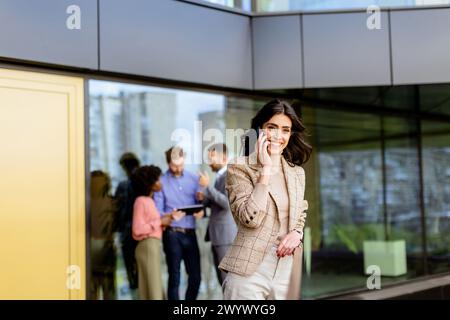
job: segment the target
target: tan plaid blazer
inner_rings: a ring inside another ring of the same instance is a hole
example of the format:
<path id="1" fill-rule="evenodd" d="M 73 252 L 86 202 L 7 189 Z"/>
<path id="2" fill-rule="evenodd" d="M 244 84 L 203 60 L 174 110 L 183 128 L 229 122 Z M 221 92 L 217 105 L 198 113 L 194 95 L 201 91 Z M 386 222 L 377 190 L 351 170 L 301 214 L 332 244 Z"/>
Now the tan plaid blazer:
<path id="1" fill-rule="evenodd" d="M 231 211 L 238 228 L 237 236 L 219 265 L 220 269 L 241 275 L 248 276 L 254 273 L 273 243 L 276 243 L 280 224 L 276 198 L 270 191 L 266 206 L 261 208 L 254 202 L 251 195 L 261 173 L 262 166 L 257 163 L 257 156 L 255 152 L 246 157 L 238 157 L 228 164 L 226 184 Z M 304 169 L 299 166 L 291 167 L 282 156 L 282 164 L 285 174 L 289 199 L 289 231 L 296 229 L 303 232 L 308 204 L 304 199 L 305 181 Z"/>

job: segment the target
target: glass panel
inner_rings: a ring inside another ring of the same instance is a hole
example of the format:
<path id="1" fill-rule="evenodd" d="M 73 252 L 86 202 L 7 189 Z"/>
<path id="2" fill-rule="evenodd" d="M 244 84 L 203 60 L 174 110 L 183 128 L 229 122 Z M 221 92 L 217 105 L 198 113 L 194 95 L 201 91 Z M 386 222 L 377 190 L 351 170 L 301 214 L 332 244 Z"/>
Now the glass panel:
<path id="1" fill-rule="evenodd" d="M 422 152 L 424 183 L 426 227 L 422 225 L 420 199 L 420 185 L 418 141 L 418 128 L 415 118 L 376 114 L 377 106 L 414 111 L 416 97 L 420 97 L 420 109 L 425 112 L 438 103 L 443 107 L 432 109 L 444 114 L 448 113 L 445 85 L 422 86 L 310 89 L 302 91 L 303 96 L 313 102 L 308 105 L 295 100 L 293 104 L 302 116 L 314 149 L 311 159 L 305 166 L 307 184 L 305 196 L 310 205 L 305 233 L 303 298 L 314 298 L 338 294 L 351 290 L 367 290 L 367 265 L 377 265 L 382 273 L 381 286 L 425 275 L 423 232 L 426 231 L 429 272 L 434 273 L 449 271 L 450 227 L 450 123 L 422 120 Z M 212 142 L 206 138 L 210 132 L 218 132 L 231 149 L 231 157 L 241 153 L 240 134 L 249 127 L 251 119 L 267 100 L 247 99 L 217 94 L 104 81 L 91 80 L 89 84 L 90 98 L 90 169 L 104 171 L 111 179 L 110 197 L 115 194 L 119 182 L 127 178 L 118 162 L 123 152 L 134 152 L 144 164 L 155 164 L 166 170 L 164 152 L 177 141 L 181 129 L 189 138 L 182 145 L 188 153 L 186 169 L 193 172 L 210 169 L 202 163 L 202 150 Z M 201 255 L 202 282 L 198 299 L 221 299 L 221 289 L 216 278 L 210 244 L 204 241 L 207 218 L 197 224 L 197 234 Z M 120 234 L 115 232 L 111 247 L 113 260 L 109 260 L 115 283 L 115 299 L 132 299 L 138 296 L 130 290 L 122 252 Z M 162 252 L 163 287 L 167 288 L 167 266 Z M 323 109 L 324 104 L 313 104 L 322 101 L 335 101 L 339 108 Z M 183 299 L 187 280 L 183 265 L 180 292 Z M 95 249 L 99 242 L 93 241 L 91 245 L 91 262 L 95 264 Z M 350 111 L 338 110 L 352 104 L 361 108 Z M 103 291 L 98 298 L 106 297 Z"/>
<path id="2" fill-rule="evenodd" d="M 446 272 L 450 271 L 450 167 L 450 123 L 442 123 L 438 122 L 422 121 L 422 139 L 423 149 L 422 153 L 423 163 L 424 184 L 427 240 L 428 264 L 430 273 Z"/>
<path id="3" fill-rule="evenodd" d="M 375 103 L 379 98 L 379 89 L 376 87 L 364 87 L 360 88 L 331 88 L 321 89 L 315 90 L 317 98 L 321 100 L 332 101 L 343 103 L 346 102 L 356 104 L 361 104 L 370 105 Z"/>
<path id="4" fill-rule="evenodd" d="M 347 107 L 352 106 L 364 110 L 364 108 L 380 107 L 403 110 L 413 110 L 415 103 L 416 92 L 416 87 L 412 86 L 399 86 L 397 87 L 378 87 L 334 88 L 316 89 L 314 90 L 308 89 L 303 92 L 305 98 L 316 99 L 329 105 L 335 104 L 339 107 Z"/>
<path id="5" fill-rule="evenodd" d="M 304 274 L 302 292 L 304 298 L 318 297 L 357 287 L 364 288 L 365 282 L 362 254 L 363 239 L 367 239 L 371 224 L 379 222 L 382 215 L 382 201 L 381 197 L 382 185 L 381 159 L 379 135 L 380 122 L 377 116 L 337 111 L 306 109 L 302 111 L 308 129 L 311 133 L 312 141 L 315 152 L 312 161 L 304 167 L 307 175 L 306 199 L 315 199 L 314 207 L 309 210 L 309 218 L 306 225 L 310 228 L 312 244 L 311 251 L 305 250 L 306 259 L 310 261 L 311 268 L 307 266 Z"/>
<path id="6" fill-rule="evenodd" d="M 377 99 L 376 105 L 382 107 L 399 109 L 408 110 L 413 110 L 415 105 L 416 90 L 416 86 L 400 86 L 396 87 L 384 87 L 380 88 L 380 96 L 383 98 Z"/>
<path id="7" fill-rule="evenodd" d="M 256 6 L 255 11 L 263 12 L 286 11 L 296 10 L 303 11 L 310 11 L 352 9 L 365 9 L 371 5 L 376 5 L 382 8 L 395 7 L 415 7 L 419 6 L 442 5 L 449 4 L 449 0 L 426 0 L 422 1 L 408 0 L 359 0 L 347 1 L 325 0 L 256 0 Z"/>
<path id="8" fill-rule="evenodd" d="M 393 254 L 393 258 L 397 261 L 397 265 L 385 265 L 393 269 L 392 273 L 399 276 L 396 280 L 408 278 L 424 274 L 422 243 L 422 229 L 420 207 L 420 195 L 419 164 L 417 148 L 417 129 L 415 120 L 388 117 L 382 118 L 385 147 L 385 192 L 384 196 L 386 205 L 384 218 L 385 224 L 385 240 L 399 246 L 398 250 L 406 250 L 405 254 Z M 406 262 L 405 274 L 400 270 Z"/>
<path id="9" fill-rule="evenodd" d="M 239 9 L 246 11 L 252 11 L 252 0 L 203 0 L 203 1 L 215 4 L 222 5 L 228 7 Z"/>
<path id="10" fill-rule="evenodd" d="M 420 95 L 420 110 L 430 113 L 434 113 L 441 114 L 450 115 L 450 84 L 439 84 L 435 85 L 425 85 L 419 87 Z"/>
<path id="11" fill-rule="evenodd" d="M 303 279 L 303 298 L 315 298 L 352 290 L 367 290 L 367 279 L 366 268 L 370 265 L 378 266 L 382 273 L 381 287 L 387 284 L 400 281 L 423 274 L 420 212 L 418 199 L 419 189 L 418 158 L 416 143 L 417 137 L 415 124 L 410 120 L 369 114 L 315 109 L 306 105 L 302 110 L 306 126 L 310 132 L 313 146 L 315 151 L 311 160 L 305 166 L 307 177 L 306 197 L 311 204 L 307 226 L 311 242 L 309 248 L 305 239 L 305 252 L 306 268 Z"/>
<path id="12" fill-rule="evenodd" d="M 119 182 L 128 180 L 118 161 L 125 152 L 132 152 L 139 158 L 141 165 L 158 165 L 164 172 L 167 168 L 164 152 L 178 141 L 186 152 L 186 170 L 196 173 L 200 170 L 210 170 L 207 166 L 202 164 L 202 148 L 213 142 L 208 138 L 208 133 L 227 133 L 222 137 L 228 145 L 231 157 L 237 155 L 241 149 L 239 132 L 224 129 L 247 128 L 256 110 L 262 105 L 256 101 L 214 94 L 113 82 L 90 80 L 89 85 L 90 102 L 89 119 L 91 186 L 92 191 L 106 190 L 105 196 L 100 201 L 91 195 L 91 262 L 92 266 L 91 285 L 91 298 L 137 299 L 137 290 L 131 290 L 123 256 L 132 251 L 127 249 L 129 242 L 116 230 L 124 230 L 114 213 L 112 198 L 116 195 Z M 221 288 L 217 280 L 212 258 L 210 242 L 205 242 L 204 238 L 208 219 L 203 219 L 197 223 L 197 235 L 201 256 L 202 280 L 198 299 L 221 299 Z M 187 277 L 182 263 L 181 275 L 180 296 L 184 298 Z M 163 288 L 167 288 L 167 265 L 162 251 Z M 112 228 L 114 224 L 119 224 L 118 229 Z M 181 136 L 189 139 L 180 140 Z"/>

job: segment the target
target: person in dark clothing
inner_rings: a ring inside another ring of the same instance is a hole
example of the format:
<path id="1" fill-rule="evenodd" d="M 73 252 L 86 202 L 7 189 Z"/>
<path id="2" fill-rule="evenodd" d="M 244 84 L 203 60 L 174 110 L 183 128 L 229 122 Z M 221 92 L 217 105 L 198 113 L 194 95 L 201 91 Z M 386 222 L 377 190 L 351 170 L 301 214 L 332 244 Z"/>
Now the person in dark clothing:
<path id="1" fill-rule="evenodd" d="M 138 282 L 137 267 L 135 257 L 135 250 L 138 242 L 133 239 L 131 230 L 132 226 L 133 207 L 136 196 L 131 181 L 131 176 L 136 169 L 140 167 L 140 162 L 136 155 L 128 152 L 123 154 L 120 159 L 120 164 L 127 176 L 127 180 L 121 181 L 116 189 L 115 198 L 117 202 L 118 214 L 118 232 L 119 230 L 123 257 L 128 279 L 130 290 L 136 290 L 138 286 Z"/>
<path id="2" fill-rule="evenodd" d="M 91 255 L 91 271 L 90 298 L 97 301 L 102 296 L 104 300 L 116 300 L 116 295 L 115 271 L 116 269 L 116 249 L 114 243 L 114 233 L 116 230 L 116 210 L 114 201 L 111 195 L 111 180 L 107 173 L 97 170 L 91 173 L 90 207 L 91 237 L 90 241 Z"/>

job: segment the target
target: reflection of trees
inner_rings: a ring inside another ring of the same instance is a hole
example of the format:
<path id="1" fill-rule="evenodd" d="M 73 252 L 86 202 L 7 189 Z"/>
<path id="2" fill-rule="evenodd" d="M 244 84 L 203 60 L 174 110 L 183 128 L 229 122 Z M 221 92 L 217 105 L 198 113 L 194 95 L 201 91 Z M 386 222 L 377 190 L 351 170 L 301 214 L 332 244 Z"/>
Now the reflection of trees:
<path id="1" fill-rule="evenodd" d="M 381 204 L 379 200 L 379 196 L 381 188 L 381 173 L 379 152 L 370 150 L 368 151 L 354 151 L 321 153 L 319 157 L 321 172 L 321 199 L 325 234 L 329 233 L 334 224 L 352 224 L 376 220 L 381 214 Z"/>
<path id="2" fill-rule="evenodd" d="M 450 147 L 426 147 L 423 149 L 424 177 L 425 184 L 424 187 L 424 196 L 426 216 L 428 249 L 431 254 L 441 255 L 450 254 Z"/>
<path id="3" fill-rule="evenodd" d="M 326 246 L 338 245 L 339 239 L 347 239 L 342 230 L 337 233 L 335 226 L 351 226 L 362 229 L 370 225 L 376 225 L 383 226 L 383 196 L 382 171 L 380 150 L 368 150 L 342 151 L 323 152 L 320 154 L 321 180 L 321 198 L 323 222 L 324 242 Z M 414 148 L 386 148 L 386 185 L 387 195 L 386 202 L 389 218 L 388 222 L 392 230 L 392 240 L 400 236 L 409 238 L 413 241 L 411 249 L 420 247 L 420 239 L 417 235 L 421 227 L 420 222 L 419 195 L 419 180 L 417 152 Z M 442 206 L 445 202 L 444 198 L 446 194 L 444 188 L 428 188 L 428 194 L 436 200 L 437 206 Z M 444 157 L 433 158 L 433 166 L 446 170 L 448 160 Z M 378 232 L 367 231 L 366 237 L 384 237 L 382 228 L 374 227 Z M 442 183 L 434 180 L 426 179 L 426 183 L 431 186 L 438 185 Z M 361 238 L 361 234 L 353 230 L 351 233 Z M 404 234 L 408 232 L 416 235 L 414 237 Z"/>

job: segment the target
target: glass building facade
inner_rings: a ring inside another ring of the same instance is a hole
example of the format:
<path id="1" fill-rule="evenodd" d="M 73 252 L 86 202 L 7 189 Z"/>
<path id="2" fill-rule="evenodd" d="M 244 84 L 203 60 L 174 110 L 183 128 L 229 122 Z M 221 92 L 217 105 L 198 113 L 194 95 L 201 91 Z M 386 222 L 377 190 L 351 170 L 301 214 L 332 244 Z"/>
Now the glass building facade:
<path id="1" fill-rule="evenodd" d="M 306 230 L 302 297 L 307 299 L 322 298 L 359 290 L 367 290 L 368 265 L 373 264 L 380 266 L 382 274 L 382 287 L 425 276 L 450 271 L 450 105 L 448 101 L 450 90 L 448 85 L 409 86 L 324 89 L 273 92 L 272 95 L 285 96 L 294 106 L 306 125 L 314 151 L 310 161 L 305 166 L 307 184 L 305 197 L 310 203 Z M 249 127 L 251 119 L 267 99 L 262 96 L 244 97 L 229 93 L 214 93 L 107 81 L 89 80 L 89 113 L 90 169 L 106 171 L 111 177 L 113 190 L 125 177 L 118 163 L 121 153 L 132 151 L 141 159 L 142 164 L 155 164 L 166 170 L 164 152 L 177 141 L 177 130 L 183 129 L 191 139 L 183 142 L 189 160 L 186 169 L 195 172 L 209 169 L 200 161 L 195 161 L 206 143 L 205 132 L 212 129 L 223 133 L 223 141 L 232 146 L 232 157 L 240 154 L 239 134 L 227 135 L 228 131 L 236 133 Z M 202 282 L 199 299 L 221 299 L 221 289 L 215 277 L 210 244 L 203 241 L 208 218 L 201 220 L 197 231 L 202 259 Z M 132 299 L 119 250 L 116 263 L 117 299 Z M 181 293 L 187 284 L 183 272 Z M 165 280 L 168 276 L 162 259 Z"/>

